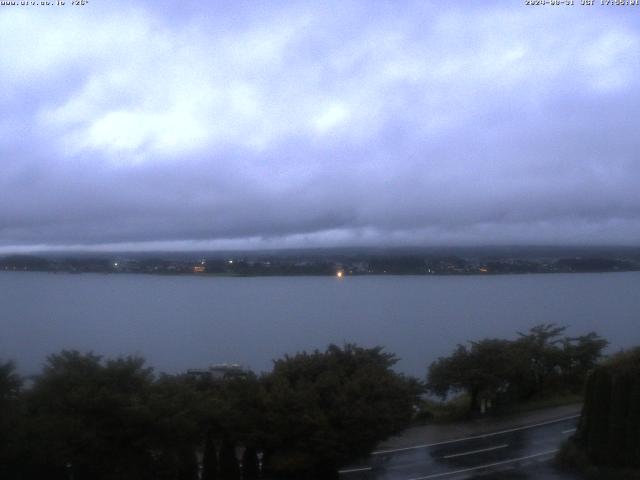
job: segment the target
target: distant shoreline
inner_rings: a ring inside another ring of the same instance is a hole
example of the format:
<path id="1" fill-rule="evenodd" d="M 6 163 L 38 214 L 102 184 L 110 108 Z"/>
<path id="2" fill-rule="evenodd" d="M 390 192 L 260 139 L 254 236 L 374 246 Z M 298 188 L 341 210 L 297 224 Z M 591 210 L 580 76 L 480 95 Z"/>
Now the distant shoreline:
<path id="1" fill-rule="evenodd" d="M 56 275 L 81 275 L 85 274 L 94 275 L 140 275 L 170 277 L 228 278 L 277 278 L 290 277 L 338 277 L 334 274 L 308 273 L 278 274 L 280 273 L 267 274 L 210 273 L 176 272 L 133 272 L 125 271 L 117 272 L 95 271 L 74 271 L 52 270 L 34 270 L 0 269 L 0 272 L 13 273 L 48 273 Z M 346 274 L 338 278 L 367 277 L 491 277 L 517 275 L 519 276 L 530 275 L 586 274 L 625 273 L 639 272 L 640 269 L 629 269 L 627 270 L 570 271 L 540 272 L 521 272 L 453 273 L 369 273 Z"/>
<path id="2" fill-rule="evenodd" d="M 607 252 L 593 251 L 567 251 L 545 252 L 533 250 L 512 251 L 440 252 L 414 251 L 336 251 L 328 250 L 323 252 L 263 253 L 247 252 L 227 253 L 137 254 L 102 253 L 91 256 L 78 254 L 65 257 L 54 256 L 14 255 L 0 257 L 0 271 L 36 271 L 58 273 L 116 273 L 229 277 L 261 277 L 328 276 L 342 277 L 379 275 L 462 276 L 477 276 L 517 274 L 570 273 L 595 273 L 640 271 L 640 251 L 619 250 Z"/>

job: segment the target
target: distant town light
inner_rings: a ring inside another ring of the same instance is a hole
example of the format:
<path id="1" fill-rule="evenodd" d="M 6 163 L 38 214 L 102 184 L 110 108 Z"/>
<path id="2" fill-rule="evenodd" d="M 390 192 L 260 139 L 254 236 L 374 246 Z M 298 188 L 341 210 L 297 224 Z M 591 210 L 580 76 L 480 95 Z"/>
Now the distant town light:
<path id="1" fill-rule="evenodd" d="M 228 260 L 228 264 L 233 264 L 233 260 Z"/>
<path id="2" fill-rule="evenodd" d="M 336 274 L 337 278 L 341 278 L 343 277 L 343 273 L 342 271 L 338 271 Z"/>

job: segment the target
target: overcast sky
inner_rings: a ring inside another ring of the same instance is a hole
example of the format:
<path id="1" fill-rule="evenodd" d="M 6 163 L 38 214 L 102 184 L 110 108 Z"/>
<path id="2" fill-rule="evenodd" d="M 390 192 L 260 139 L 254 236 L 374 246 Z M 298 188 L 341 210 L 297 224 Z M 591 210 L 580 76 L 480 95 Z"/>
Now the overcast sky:
<path id="1" fill-rule="evenodd" d="M 91 0 L 85 7 L 0 6 L 0 252 L 58 249 L 260 248 L 349 245 L 638 244 L 640 239 L 640 7 L 572 6 L 523 6 L 524 1 L 479 2 L 325 1 L 203 2 Z"/>

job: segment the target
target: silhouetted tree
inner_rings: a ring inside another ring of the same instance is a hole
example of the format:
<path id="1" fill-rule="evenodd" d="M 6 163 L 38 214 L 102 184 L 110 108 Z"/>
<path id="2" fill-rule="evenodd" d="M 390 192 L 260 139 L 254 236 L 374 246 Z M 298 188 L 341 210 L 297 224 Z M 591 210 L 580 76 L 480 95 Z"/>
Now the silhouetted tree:
<path id="1" fill-rule="evenodd" d="M 218 455 L 217 440 L 212 431 L 208 431 L 206 435 L 204 446 L 203 465 L 203 473 L 202 480 L 218 480 Z"/>
<path id="2" fill-rule="evenodd" d="M 71 471 L 76 480 L 111 478 L 146 478 L 151 469 L 151 448 L 148 440 L 152 425 L 147 405 L 147 399 L 152 380 L 151 369 L 144 367 L 143 359 L 132 357 L 110 360 L 103 364 L 100 357 L 92 354 L 81 354 L 75 351 L 64 351 L 49 357 L 42 373 L 37 379 L 27 398 L 27 405 L 30 424 L 32 464 L 37 471 L 52 471 L 60 476 Z"/>
<path id="3" fill-rule="evenodd" d="M 470 414 L 478 413 L 482 399 L 503 403 L 529 399 L 534 396 L 566 391 L 580 391 L 588 373 L 597 363 L 608 342 L 593 332 L 574 338 L 561 336 L 567 328 L 543 323 L 532 328 L 526 333 L 519 333 L 517 340 L 487 339 L 470 343 L 469 347 L 460 344 L 450 356 L 440 358 L 429 366 L 427 385 L 431 392 L 444 398 L 458 392 L 466 392 L 470 398 Z"/>
<path id="4" fill-rule="evenodd" d="M 640 468 L 640 347 L 618 354 L 594 370 L 587 381 L 584 408 L 575 440 L 586 452 L 590 460 L 597 465 Z"/>
<path id="5" fill-rule="evenodd" d="M 481 400 L 488 400 L 495 401 L 498 394 L 506 392 L 513 383 L 513 379 L 518 375 L 515 351 L 510 341 L 497 339 L 487 339 L 477 342 L 471 342 L 470 348 L 460 344 L 450 357 L 441 357 L 430 365 L 428 373 L 428 387 L 430 391 L 444 398 L 449 394 L 464 391 L 470 396 L 470 413 L 480 412 Z"/>
<path id="6" fill-rule="evenodd" d="M 149 417 L 147 443 L 152 455 L 154 474 L 154 478 L 163 478 L 170 479 L 188 475 L 196 468 L 195 455 L 196 450 L 202 446 L 205 436 L 206 416 L 203 415 L 204 401 L 193 380 L 187 376 L 179 375 L 162 375 L 149 387 L 149 393 L 146 398 L 146 405 Z"/>
<path id="7" fill-rule="evenodd" d="M 259 472 L 258 465 L 257 451 L 256 447 L 251 445 L 246 447 L 243 457 L 243 480 L 254 480 L 259 478 L 258 476 Z"/>
<path id="8" fill-rule="evenodd" d="M 11 361 L 0 362 L 0 478 L 8 478 L 13 475 L 20 462 L 18 458 L 22 439 L 21 422 L 23 419 L 21 414 L 19 401 L 20 391 L 22 384 L 22 379 L 16 372 L 15 364 Z"/>
<path id="9" fill-rule="evenodd" d="M 235 444 L 228 438 L 226 438 L 222 441 L 220 453 L 220 479 L 225 480 L 238 480 L 240 477 L 240 473 L 238 461 L 235 454 Z"/>
<path id="10" fill-rule="evenodd" d="M 50 356 L 31 388 L 22 391 L 13 363 L 0 364 L 1 439 L 12 441 L 0 443 L 0 471 L 3 480 L 21 480 L 33 478 L 90 480 L 192 480 L 197 477 L 197 454 L 203 452 L 203 476 L 204 480 L 239 479 L 236 445 L 244 445 L 243 470 L 245 480 L 258 477 L 257 450 L 265 451 L 265 477 L 330 479 L 336 477 L 339 466 L 369 452 L 380 440 L 408 425 L 421 388 L 419 382 L 395 373 L 391 368 L 397 359 L 380 348 L 367 349 L 348 344 L 342 348 L 331 345 L 323 352 L 303 353 L 276 361 L 272 373 L 259 378 L 252 374 L 222 380 L 193 378 L 188 375 L 155 375 L 140 357 L 108 359 L 89 353 L 66 351 Z"/>
<path id="11" fill-rule="evenodd" d="M 593 332 L 573 338 L 567 338 L 562 341 L 563 355 L 563 362 L 561 366 L 563 373 L 563 380 L 569 384 L 575 390 L 582 389 L 583 385 L 588 373 L 596 367 L 598 360 L 602 357 L 602 352 L 609 342 Z"/>
<path id="12" fill-rule="evenodd" d="M 532 327 L 527 334 L 518 332 L 519 338 L 516 342 L 516 347 L 518 351 L 520 360 L 524 362 L 522 374 L 518 385 L 521 396 L 527 398 L 546 390 L 555 390 L 561 383 L 561 366 L 568 360 L 560 345 L 563 341 L 561 335 L 568 327 L 551 324 L 541 324 Z"/>
<path id="13" fill-rule="evenodd" d="M 383 352 L 381 347 L 366 349 L 349 344 L 341 348 L 332 344 L 324 352 L 302 353 L 276 361 L 272 374 L 266 377 L 266 414 L 268 418 L 267 442 L 269 466 L 278 473 L 278 478 L 307 478 L 328 479 L 336 477 L 338 467 L 368 453 L 381 440 L 407 426 L 412 418 L 413 408 L 421 389 L 418 382 L 395 373 L 391 368 L 396 362 L 396 356 Z"/>

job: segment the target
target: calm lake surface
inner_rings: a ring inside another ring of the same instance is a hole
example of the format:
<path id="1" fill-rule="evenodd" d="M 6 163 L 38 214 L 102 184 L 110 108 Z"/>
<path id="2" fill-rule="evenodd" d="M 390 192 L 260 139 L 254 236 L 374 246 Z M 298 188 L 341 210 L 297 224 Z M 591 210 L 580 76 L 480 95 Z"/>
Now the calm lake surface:
<path id="1" fill-rule="evenodd" d="M 272 360 L 287 353 L 324 347 L 330 343 L 355 342 L 363 346 L 381 345 L 401 358 L 397 370 L 423 377 L 429 362 L 452 351 L 457 343 L 494 336 L 508 339 L 540 322 L 552 322 L 570 326 L 569 334 L 579 334 L 594 330 L 611 341 L 610 351 L 640 344 L 640 272 L 595 274 L 558 274 L 491 276 L 370 276 L 339 279 L 328 277 L 266 277 L 252 278 L 86 274 L 78 275 L 42 273 L 0 272 L 0 359 L 16 359 L 21 373 L 37 373 L 47 355 L 68 347 L 108 355 L 139 353 L 159 371 L 176 372 L 222 362 L 239 362 L 257 371 L 270 371 Z"/>

